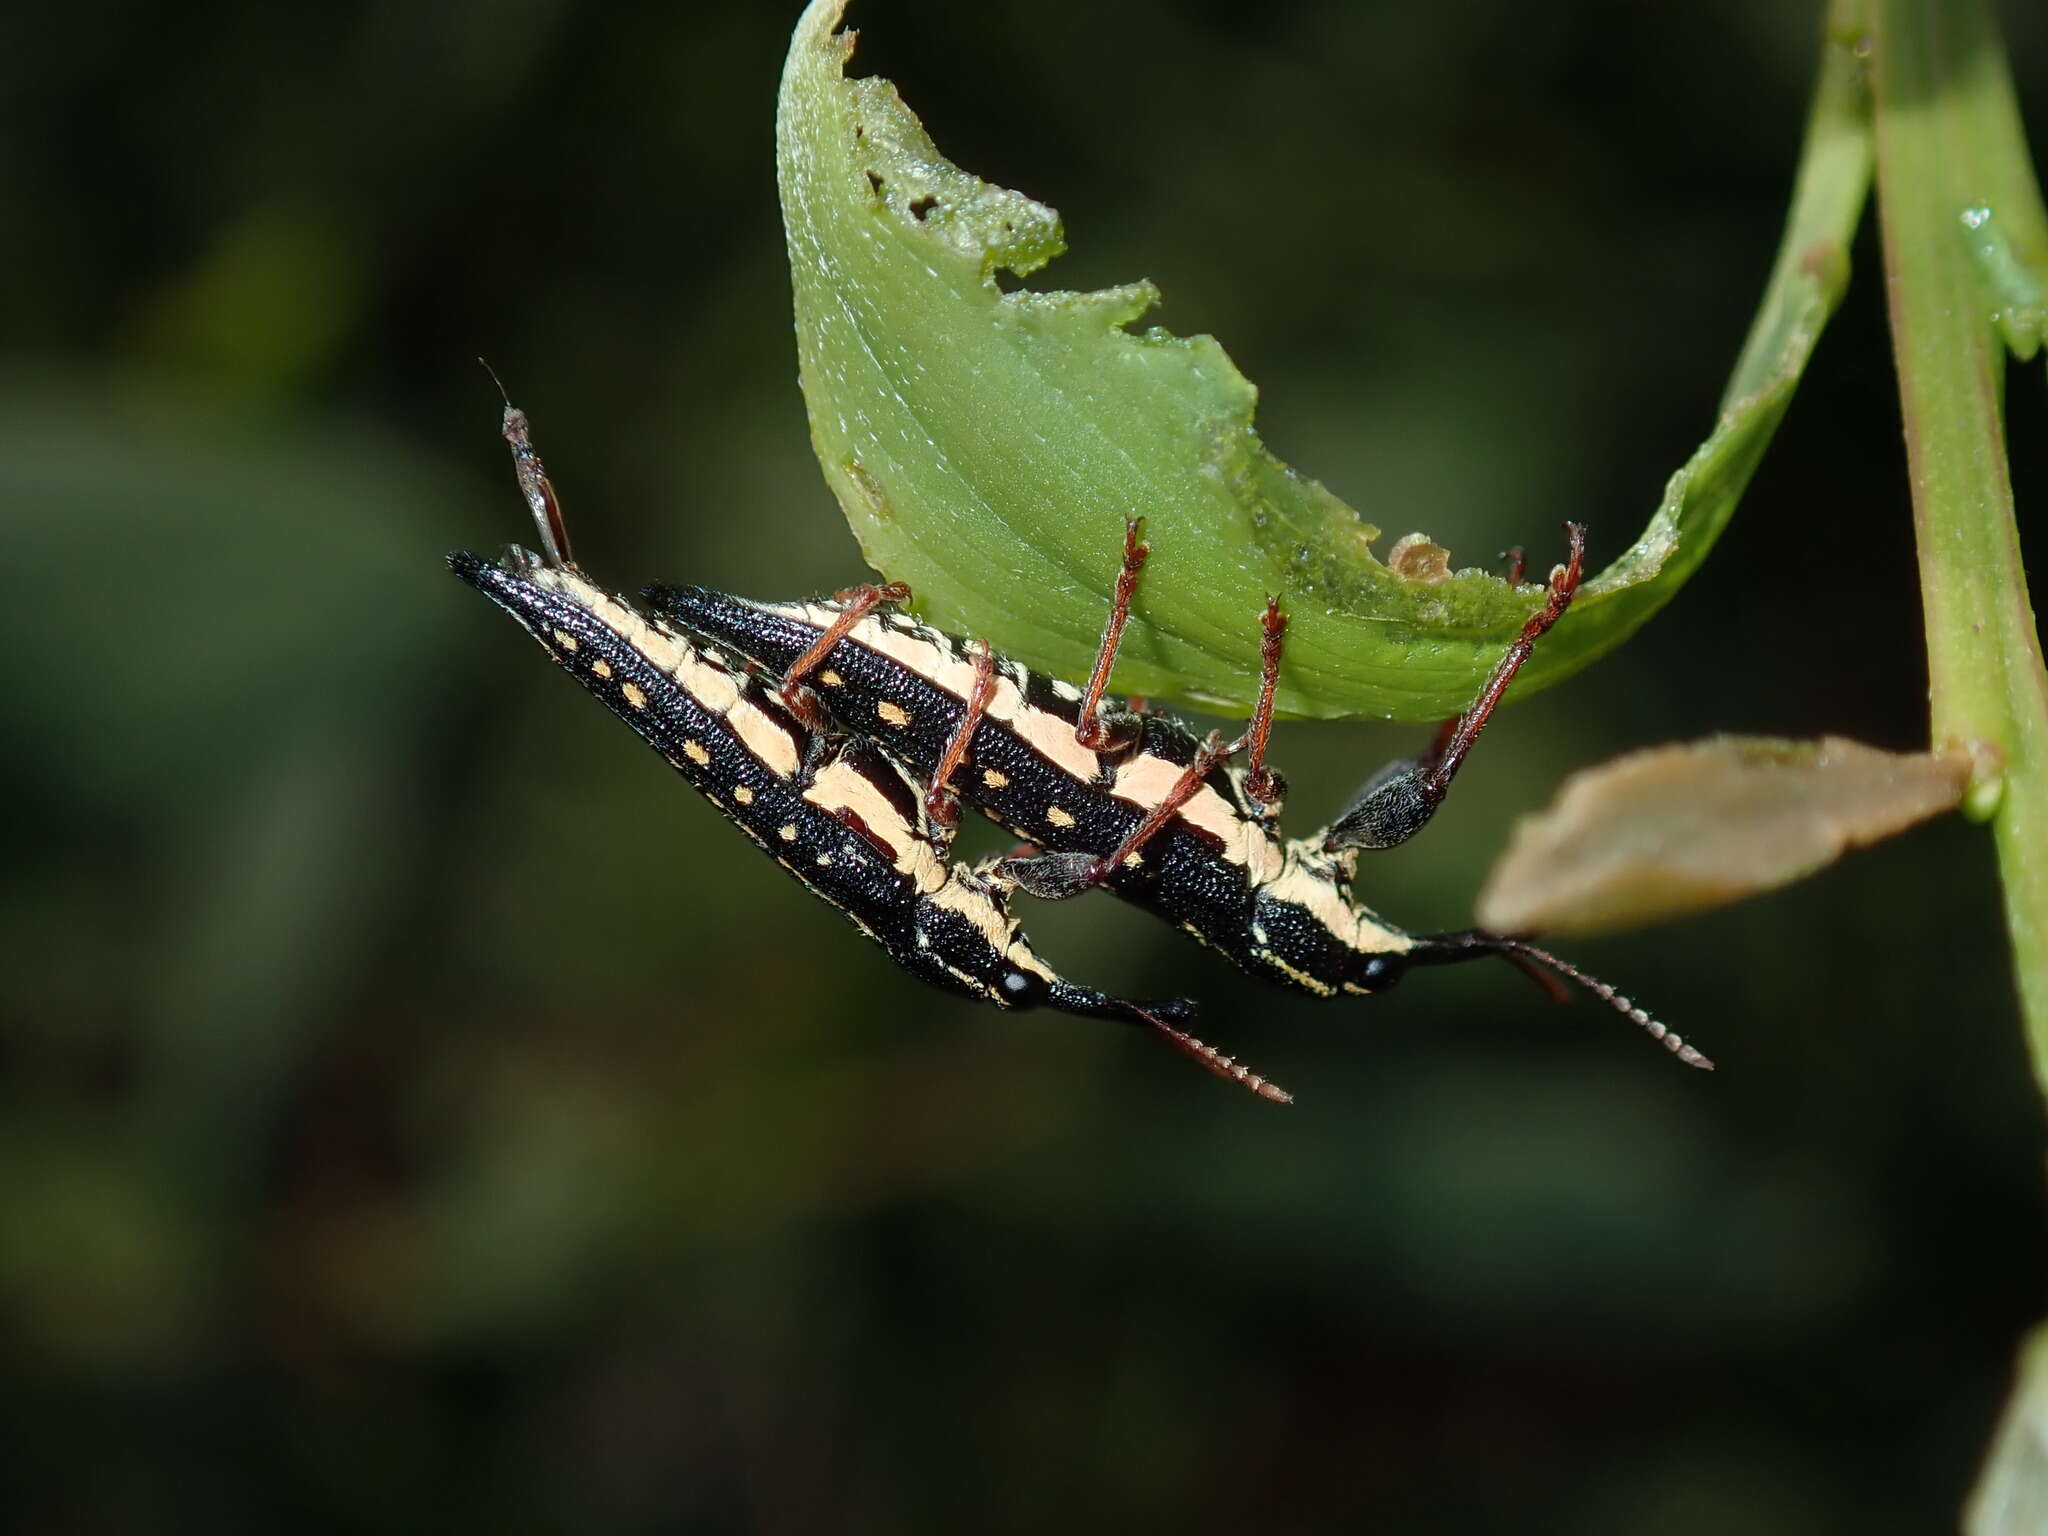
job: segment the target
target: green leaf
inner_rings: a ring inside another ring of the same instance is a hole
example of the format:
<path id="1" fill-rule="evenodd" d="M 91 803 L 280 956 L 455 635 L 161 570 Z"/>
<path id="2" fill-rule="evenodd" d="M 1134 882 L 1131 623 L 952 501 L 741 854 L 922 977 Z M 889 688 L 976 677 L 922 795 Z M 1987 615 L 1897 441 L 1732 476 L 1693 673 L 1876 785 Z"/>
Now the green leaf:
<path id="1" fill-rule="evenodd" d="M 1279 706 L 1292 715 L 1440 719 L 1462 708 L 1535 605 L 1540 592 L 1473 569 L 1419 579 L 1393 571 L 1369 548 L 1380 532 L 1322 486 L 1274 459 L 1252 428 L 1256 394 L 1214 338 L 1132 330 L 1158 296 L 1144 281 L 1093 292 L 1003 292 L 997 273 L 1034 273 L 1064 249 L 1056 212 L 950 165 L 886 80 L 844 78 L 852 35 L 835 33 L 845 0 L 814 0 L 797 27 L 783 78 L 778 125 L 781 197 L 793 275 L 802 378 L 818 458 L 870 564 L 914 589 L 919 610 L 944 628 L 974 633 L 1056 675 L 1083 676 L 1092 662 L 1127 516 L 1146 516 L 1154 548 L 1116 675 L 1128 691 L 1243 712 L 1258 679 L 1258 613 L 1268 594 L 1280 594 L 1291 618 Z M 1846 249 L 1867 189 L 1869 155 L 1859 68 L 1845 46 L 1827 46 L 1784 247 L 1711 436 L 1678 472 L 1636 545 L 1593 581 L 1523 674 L 1518 695 L 1563 677 L 1619 643 L 1670 599 L 1710 549 L 1762 455 L 1847 277 Z"/>

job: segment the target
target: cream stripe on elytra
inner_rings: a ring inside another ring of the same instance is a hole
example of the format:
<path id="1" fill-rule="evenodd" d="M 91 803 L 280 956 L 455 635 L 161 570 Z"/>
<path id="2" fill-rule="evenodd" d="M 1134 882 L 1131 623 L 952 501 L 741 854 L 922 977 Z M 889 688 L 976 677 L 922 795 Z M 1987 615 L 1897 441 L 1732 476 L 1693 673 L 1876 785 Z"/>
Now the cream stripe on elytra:
<path id="1" fill-rule="evenodd" d="M 755 758 L 779 777 L 790 778 L 796 774 L 802 763 L 794 735 L 786 726 L 766 713 L 761 707 L 741 697 L 724 715 L 725 722 Z"/>
<path id="2" fill-rule="evenodd" d="M 890 849 L 894 869 L 911 878 L 918 893 L 929 895 L 947 882 L 947 871 L 917 827 L 906 824 L 901 814 L 865 773 L 843 761 L 834 761 L 819 769 L 803 792 L 803 798 L 828 813 L 850 811 Z"/>
<path id="3" fill-rule="evenodd" d="M 541 567 L 531 579 L 585 609 L 651 663 L 667 672 L 708 710 L 721 717 L 758 761 L 781 777 L 793 777 L 802 762 L 793 731 L 745 696 L 736 680 L 720 663 L 602 590 L 573 570 Z M 955 912 L 970 922 L 991 947 L 1021 966 L 1016 953 L 1030 954 L 999 906 L 946 868 L 920 830 L 906 825 L 899 813 L 870 781 L 846 763 L 832 763 L 817 772 L 804 797 L 824 810 L 849 809 L 894 852 L 894 867 L 936 906 Z M 1035 958 L 1029 968 L 1051 979 Z M 970 664 L 966 685 L 972 687 Z"/>
<path id="4" fill-rule="evenodd" d="M 801 754 L 792 730 L 746 699 L 739 683 L 725 667 L 667 629 L 652 622 L 571 569 L 543 567 L 531 572 L 533 584 L 554 592 L 587 611 L 654 666 L 669 674 L 702 708 L 723 719 L 749 752 L 777 777 L 790 778 L 801 766 Z"/>
<path id="5" fill-rule="evenodd" d="M 1234 809 L 1214 788 L 1205 784 L 1178 812 L 1182 820 L 1211 834 L 1221 842 L 1224 859 L 1251 870 L 1255 881 L 1278 867 L 1278 853 L 1262 829 Z M 1111 793 L 1146 811 L 1162 802 L 1178 782 L 1184 768 L 1150 753 L 1135 753 L 1117 765 Z M 1071 739 L 1072 726 L 1063 726 Z"/>

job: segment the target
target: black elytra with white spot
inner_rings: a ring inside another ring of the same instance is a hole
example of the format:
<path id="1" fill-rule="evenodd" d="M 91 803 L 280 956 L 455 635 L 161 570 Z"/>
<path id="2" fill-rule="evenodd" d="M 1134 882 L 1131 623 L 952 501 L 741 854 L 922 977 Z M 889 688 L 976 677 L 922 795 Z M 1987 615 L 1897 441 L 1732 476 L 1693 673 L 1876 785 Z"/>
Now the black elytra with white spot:
<path id="1" fill-rule="evenodd" d="M 1324 851 L 1321 835 L 1283 843 L 1243 790 L 1241 770 L 1222 764 L 1210 772 L 1199 796 L 1103 884 L 1117 895 L 1159 914 L 1256 975 L 1322 996 L 1385 990 L 1412 960 L 1439 958 L 1435 941 L 1395 929 L 1349 897 L 1356 850 Z M 1074 742 L 1080 692 L 1005 660 L 997 666 L 997 690 L 949 787 L 1013 834 L 1049 852 L 1106 856 L 1118 847 L 1195 758 L 1202 744 L 1190 729 L 1170 717 L 1147 714 L 1134 746 L 1098 755 Z M 898 612 L 867 614 L 805 680 L 837 725 L 871 739 L 921 779 L 934 775 L 964 708 L 974 662 L 964 643 Z M 826 604 L 763 604 L 702 588 L 655 586 L 646 593 L 655 609 L 681 626 L 779 676 L 819 637 L 834 610 Z"/>
<path id="2" fill-rule="evenodd" d="M 1183 1001 L 1136 1004 L 1064 981 L 1040 961 L 1007 913 L 1002 887 L 963 865 L 948 866 L 935 847 L 918 788 L 889 757 L 859 738 L 821 738 L 790 714 L 760 682 L 589 583 L 574 567 L 555 567 L 516 546 L 497 562 L 463 551 L 448 557 L 452 570 L 510 614 L 568 671 L 795 878 L 848 917 L 905 969 L 933 985 L 1007 1008 L 1045 1006 L 1082 1015 L 1146 1023 L 1143 1012 L 1172 1022 L 1190 1019 L 1194 1007 Z"/>

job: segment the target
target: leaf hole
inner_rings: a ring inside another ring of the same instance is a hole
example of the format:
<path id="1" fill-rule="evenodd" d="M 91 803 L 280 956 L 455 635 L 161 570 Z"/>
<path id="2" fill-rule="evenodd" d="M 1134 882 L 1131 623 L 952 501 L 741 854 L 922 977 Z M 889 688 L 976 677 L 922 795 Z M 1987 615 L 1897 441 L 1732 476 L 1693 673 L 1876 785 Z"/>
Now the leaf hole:
<path id="1" fill-rule="evenodd" d="M 911 201 L 908 205 L 908 210 L 912 216 L 920 222 L 925 221 L 929 214 L 940 205 L 937 196 L 927 194 Z"/>

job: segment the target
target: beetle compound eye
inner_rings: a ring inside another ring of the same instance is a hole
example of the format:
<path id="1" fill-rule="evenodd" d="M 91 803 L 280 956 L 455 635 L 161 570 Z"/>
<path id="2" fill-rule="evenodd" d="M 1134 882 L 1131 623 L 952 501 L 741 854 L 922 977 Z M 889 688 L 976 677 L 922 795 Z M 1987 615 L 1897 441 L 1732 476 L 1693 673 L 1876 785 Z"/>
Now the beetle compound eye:
<path id="1" fill-rule="evenodd" d="M 1013 1006 L 1030 1006 L 1043 1002 L 1046 996 L 1046 989 L 1042 979 L 1022 970 L 1010 969 L 1002 976 L 999 984 L 1003 994 L 1004 1001 Z"/>
<path id="2" fill-rule="evenodd" d="M 1407 967 L 1405 961 L 1399 956 L 1387 954 L 1372 955 L 1361 968 L 1359 984 L 1374 992 L 1388 991 L 1399 982 L 1406 973 Z"/>

